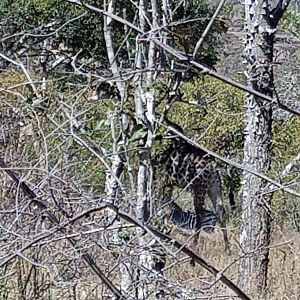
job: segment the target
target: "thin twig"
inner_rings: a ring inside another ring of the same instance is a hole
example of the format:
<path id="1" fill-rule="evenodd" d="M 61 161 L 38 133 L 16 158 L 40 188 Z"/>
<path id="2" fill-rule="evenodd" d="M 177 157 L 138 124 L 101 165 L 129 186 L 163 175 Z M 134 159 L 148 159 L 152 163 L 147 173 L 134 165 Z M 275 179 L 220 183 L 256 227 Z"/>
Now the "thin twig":
<path id="1" fill-rule="evenodd" d="M 169 53 L 183 62 L 191 65 L 198 69 L 204 74 L 213 77 L 231 85 L 239 89 L 256 96 L 266 101 L 275 105 L 280 109 L 300 117 L 300 111 L 290 108 L 282 103 L 278 103 L 277 100 L 270 97 L 262 93 L 233 80 L 214 71 L 197 62 L 190 57 L 180 52 L 168 45 L 162 42 L 156 38 L 150 35 L 150 37 L 156 44 Z M 126 25 L 142 35 L 147 35 L 141 29 L 130 22 L 118 16 L 109 13 L 92 5 L 87 4 L 83 3 L 79 0 L 65 0 L 65 1 L 79 5 L 80 5 L 104 15 L 108 16 L 116 21 Z"/>
<path id="2" fill-rule="evenodd" d="M 213 15 L 205 29 L 202 34 L 195 47 L 193 54 L 193 59 L 197 58 L 196 57 L 196 55 L 205 38 L 219 13 L 226 1 L 227 0 L 221 0 Z"/>
<path id="3" fill-rule="evenodd" d="M 293 190 L 288 188 L 285 186 L 275 181 L 267 176 L 256 171 L 244 165 L 242 165 L 232 160 L 225 158 L 218 154 L 206 148 L 195 142 L 177 130 L 173 127 L 169 125 L 167 126 L 162 124 L 162 125 L 167 127 L 170 131 L 174 133 L 181 138 L 193 146 L 200 149 L 204 151 L 208 154 L 224 162 L 237 168 L 252 174 L 271 183 L 272 185 L 277 187 L 295 196 L 300 197 L 300 194 Z"/>
<path id="4" fill-rule="evenodd" d="M 54 224 L 62 231 L 63 230 L 60 226 L 60 222 L 56 215 L 55 215 L 48 210 L 47 206 L 44 202 L 37 200 L 37 196 L 33 190 L 29 188 L 27 184 L 19 179 L 17 175 L 10 169 L 2 159 L 0 159 L 0 168 L 4 170 L 13 180 L 30 199 L 32 201 L 45 213 L 50 221 Z M 122 294 L 110 280 L 106 276 L 101 270 L 96 263 L 92 256 L 88 253 L 83 253 L 82 257 L 90 267 L 96 274 L 100 279 L 113 293 L 118 299 L 125 299 Z M 75 249 L 76 243 L 75 239 L 71 238 L 66 238 L 72 245 Z"/>
<path id="5" fill-rule="evenodd" d="M 70 225 L 85 216 L 102 210 L 108 208 L 114 211 L 124 220 L 137 226 L 149 233 L 167 242 L 171 242 L 174 246 L 193 259 L 197 263 L 213 275 L 218 277 L 221 282 L 222 282 L 233 291 L 242 299 L 247 300 L 251 300 L 248 296 L 237 287 L 234 283 L 218 270 L 209 264 L 202 258 L 190 249 L 183 245 L 173 238 L 164 234 L 158 230 L 146 225 L 125 212 L 120 210 L 117 206 L 110 203 L 106 203 L 102 205 L 84 212 L 76 216 L 64 224 L 61 224 L 56 216 L 47 209 L 47 205 L 42 201 L 36 199 L 36 194 L 30 189 L 26 183 L 21 181 L 17 176 L 6 164 L 1 158 L 0 161 L 0 166 L 20 187 L 23 191 L 39 208 L 45 212 L 52 223 L 57 227 L 53 229 L 52 233 L 58 230 L 61 231 L 68 225 Z M 92 257 L 89 253 L 86 253 L 81 256 L 109 289 L 116 295 L 117 299 L 124 299 L 121 293 L 99 268 Z M 32 241 L 20 250 L 13 255 L 17 255 L 26 249 L 42 239 L 49 236 L 49 232 L 47 234 L 39 236 L 36 240 Z M 67 240 L 75 247 L 76 243 L 74 239 L 68 237 Z M 6 263 L 12 259 L 10 256 L 8 261 L 6 258 Z"/>

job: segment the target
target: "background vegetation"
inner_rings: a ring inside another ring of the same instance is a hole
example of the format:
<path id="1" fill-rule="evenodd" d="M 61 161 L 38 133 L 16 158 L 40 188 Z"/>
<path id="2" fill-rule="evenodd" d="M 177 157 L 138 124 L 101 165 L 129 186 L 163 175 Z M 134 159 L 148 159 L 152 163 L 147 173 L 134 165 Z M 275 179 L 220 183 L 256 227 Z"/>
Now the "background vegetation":
<path id="1" fill-rule="evenodd" d="M 122 156 L 126 169 L 121 179 L 126 193 L 134 198 L 135 182 L 131 180 L 137 176 L 139 141 L 143 134 L 136 120 L 132 86 L 127 85 L 129 95 L 125 105 L 121 105 L 109 67 L 103 34 L 103 19 L 97 14 L 64 1 L 20 0 L 14 1 L 2 0 L 0 4 L 1 53 L 24 66 L 38 90 L 36 91 L 23 70 L 2 57 L 0 75 L 0 155 L 38 194 L 39 199 L 47 200 L 51 211 L 61 214 L 61 222 L 97 205 L 105 193 L 106 167 L 103 162 L 111 163 L 113 155 L 112 144 L 128 134 L 127 147 L 129 155 Z M 105 214 L 95 214 L 77 222 L 65 234 L 75 235 L 77 252 L 64 242 L 62 233 L 56 233 L 50 238 L 19 255 L 8 264 L 0 267 L 0 299 L 109 299 L 108 292 L 80 260 L 81 254 L 88 249 L 116 284 L 121 280 L 116 265 L 127 253 L 134 264 L 139 253 L 130 256 L 136 237 L 132 237 L 130 229 L 120 229 L 121 245 L 117 248 L 108 243 L 98 243 L 106 235 L 99 228 L 108 228 Z M 170 87 L 174 82 L 174 73 L 167 72 L 155 82 L 157 111 L 161 113 L 169 108 L 168 119 L 181 127 L 188 136 L 223 156 L 241 163 L 243 158 L 244 93 L 226 84 L 184 68 L 184 81 L 174 98 L 170 99 Z M 299 200 L 283 192 L 274 193 L 273 210 L 274 230 L 270 264 L 271 268 L 268 299 L 298 299 L 300 293 L 299 286 L 300 220 Z M 0 178 L 0 256 L 3 261 L 12 253 L 51 228 L 44 216 L 1 171 Z M 300 142 L 300 119 L 276 111 L 273 134 L 272 167 L 269 176 L 292 186 L 299 191 L 299 166 L 287 176 L 282 178 L 281 173 L 289 162 L 298 155 Z M 230 239 L 233 246 L 232 258 L 225 257 L 220 232 L 213 236 L 204 236 L 197 249 L 208 261 L 222 269 L 237 257 L 240 214 L 240 190 L 242 175 L 236 168 L 220 163 L 226 207 L 230 211 L 228 197 L 229 189 L 233 189 L 238 208 L 230 220 Z M 177 8 L 173 23 L 198 18 L 193 21 L 169 28 L 170 45 L 183 52 L 190 53 L 205 27 L 215 7 L 202 1 L 189 1 L 185 8 L 179 0 L 172 3 Z M 199 267 L 191 268 L 187 259 L 178 254 L 176 263 L 169 261 L 170 267 L 165 276 L 178 283 L 179 290 L 187 285 L 190 290 L 199 288 L 206 296 L 226 293 L 225 288 Z M 196 59 L 209 67 L 218 69 L 221 64 L 227 64 L 222 52 L 233 31 L 238 31 L 234 24 L 225 30 L 227 11 L 234 7 L 240 13 L 238 6 L 231 5 L 223 10 L 223 18 L 218 18 Z M 135 35 L 122 25 L 113 21 L 113 38 L 117 46 L 118 59 L 125 73 L 129 72 L 135 57 Z M 286 101 L 299 109 L 299 90 L 289 86 L 289 70 L 299 71 L 299 48 L 275 70 L 282 77 L 278 82 L 279 96 L 290 94 Z M 280 25 L 289 40 L 300 34 L 299 9 L 291 8 Z M 134 4 L 130 1 L 117 1 L 115 11 L 133 23 L 137 24 Z M 155 141 L 153 156 L 161 154 L 169 141 Z M 120 190 L 116 203 L 129 212 L 134 212 L 134 206 L 123 202 Z M 124 134 L 119 120 L 124 112 L 128 116 L 129 130 Z M 185 193 L 178 202 L 185 208 L 189 207 L 190 195 Z M 232 278 L 236 277 L 236 263 L 225 272 Z M 174 63 L 167 54 L 161 66 L 166 67 Z M 227 75 L 245 81 L 241 72 Z M 156 134 L 166 136 L 166 131 L 162 126 Z M 186 241 L 187 237 L 176 231 L 175 236 Z M 108 79 L 110 85 L 103 87 L 104 79 Z M 180 62 L 175 61 L 176 68 L 181 68 Z M 242 50 L 242 35 L 238 38 Z M 96 157 L 100 152 L 103 161 Z M 299 39 L 293 45 L 300 46 Z M 54 65 L 62 57 L 62 63 Z"/>

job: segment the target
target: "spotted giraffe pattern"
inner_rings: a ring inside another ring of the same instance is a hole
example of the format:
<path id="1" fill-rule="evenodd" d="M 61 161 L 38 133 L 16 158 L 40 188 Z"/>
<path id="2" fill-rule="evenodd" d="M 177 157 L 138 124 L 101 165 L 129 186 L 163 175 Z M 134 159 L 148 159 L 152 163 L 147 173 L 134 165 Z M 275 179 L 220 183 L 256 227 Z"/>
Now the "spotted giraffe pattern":
<path id="1" fill-rule="evenodd" d="M 205 208 L 205 196 L 208 195 L 212 202 L 220 224 L 223 229 L 223 232 L 226 248 L 229 249 L 225 220 L 225 211 L 223 206 L 221 180 L 214 158 L 203 151 L 191 145 L 180 139 L 174 139 L 174 140 L 170 147 L 166 151 L 164 155 L 165 159 L 164 170 L 165 175 L 163 192 L 166 197 L 172 197 L 172 192 L 174 185 L 182 189 L 190 189 L 193 195 L 195 212 L 198 218 L 198 222 L 201 223 L 205 218 L 206 211 Z"/>
<path id="2" fill-rule="evenodd" d="M 200 219 L 204 217 L 205 203 L 205 197 L 207 193 L 212 201 L 217 213 L 222 213 L 221 210 L 223 206 L 221 191 L 221 182 L 219 172 L 218 172 L 214 158 L 210 156 L 205 152 L 192 146 L 181 140 L 176 139 L 172 145 L 168 149 L 166 154 L 165 171 L 164 193 L 172 193 L 173 186 L 176 186 L 182 189 L 187 189 L 191 190 L 193 194 L 195 211 Z"/>

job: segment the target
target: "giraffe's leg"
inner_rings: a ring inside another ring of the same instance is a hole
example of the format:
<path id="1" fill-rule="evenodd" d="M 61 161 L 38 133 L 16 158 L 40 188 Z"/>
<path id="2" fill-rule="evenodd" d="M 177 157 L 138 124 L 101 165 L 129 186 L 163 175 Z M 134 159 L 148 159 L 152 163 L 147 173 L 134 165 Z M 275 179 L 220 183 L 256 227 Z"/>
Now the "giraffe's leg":
<path id="1" fill-rule="evenodd" d="M 218 171 L 216 171 L 212 174 L 211 178 L 208 191 L 208 195 L 212 202 L 215 210 L 218 216 L 219 220 L 221 220 L 225 219 L 225 210 L 223 204 L 222 194 L 222 190 L 221 179 Z"/>
<path id="2" fill-rule="evenodd" d="M 209 184 L 208 195 L 212 202 L 218 217 L 218 220 L 222 229 L 225 245 L 225 249 L 228 254 L 230 254 L 230 245 L 228 237 L 228 234 L 226 226 L 226 215 L 225 210 L 223 205 L 221 179 L 219 174 L 217 171 L 213 174 L 212 178 L 210 186 Z"/>
<path id="3" fill-rule="evenodd" d="M 172 180 L 171 179 L 169 175 L 170 174 L 165 174 L 162 185 L 163 185 L 162 192 L 162 203 L 160 204 L 164 204 L 172 200 L 173 188 Z"/>
<path id="4" fill-rule="evenodd" d="M 207 192 L 206 188 L 201 186 L 200 188 L 198 185 L 197 189 L 194 189 L 194 204 L 195 212 L 198 218 L 198 226 L 200 229 L 200 226 L 205 216 L 205 208 L 204 204 L 205 196 Z"/>
<path id="5" fill-rule="evenodd" d="M 205 216 L 205 211 L 204 202 L 207 191 L 205 186 L 199 186 L 199 185 L 193 189 L 194 204 L 195 212 L 197 216 L 197 226 L 196 226 L 198 230 L 194 236 L 193 239 L 193 244 L 195 248 L 198 244 L 200 233 L 201 224 Z"/>

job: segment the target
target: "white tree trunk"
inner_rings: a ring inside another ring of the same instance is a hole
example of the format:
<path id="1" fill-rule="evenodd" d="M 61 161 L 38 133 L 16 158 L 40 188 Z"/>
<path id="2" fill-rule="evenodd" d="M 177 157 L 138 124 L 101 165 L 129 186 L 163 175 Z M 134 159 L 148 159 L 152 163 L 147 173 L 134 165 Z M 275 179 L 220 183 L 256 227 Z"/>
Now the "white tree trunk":
<path id="1" fill-rule="evenodd" d="M 137 216 L 143 223 L 149 220 L 150 211 L 151 180 L 152 173 L 151 162 L 151 150 L 153 135 L 151 128 L 148 128 L 147 142 L 140 142 L 139 159 L 140 157 L 137 184 Z M 147 299 L 152 288 L 148 279 L 150 273 L 146 270 L 151 270 L 153 265 L 151 254 L 149 250 L 149 236 L 143 235 L 143 231 L 141 229 L 137 229 L 137 233 L 139 237 L 140 256 L 139 261 L 140 272 L 139 275 L 139 280 L 138 299 Z M 150 113 L 145 111 L 145 106 L 151 106 L 149 102 L 153 100 L 152 94 L 148 91 L 145 95 L 141 89 L 138 97 L 140 102 L 145 105 L 136 106 L 141 110 L 137 111 L 139 118 L 143 118 L 143 121 L 149 121 L 148 117 L 152 118 L 153 114 L 151 117 L 146 115 Z"/>
<path id="2" fill-rule="evenodd" d="M 115 78 L 121 78 L 121 74 L 118 63 L 115 56 L 114 46 L 112 36 L 112 32 L 111 24 L 112 20 L 108 17 L 104 16 L 104 35 L 106 46 L 108 58 L 111 68 L 112 73 Z M 130 291 L 132 290 L 133 276 L 133 271 L 130 264 L 125 261 L 121 261 L 120 266 L 121 280 L 120 284 L 121 292 L 125 295 L 130 296 Z M 112 171 L 117 177 L 120 175 L 123 168 L 123 163 L 120 157 L 119 153 L 120 147 L 117 143 L 117 139 L 114 135 L 114 130 L 115 126 L 114 121 L 114 114 L 108 117 L 111 121 L 111 131 L 113 135 L 113 149 L 112 163 L 111 167 Z M 105 192 L 106 190 L 107 199 L 112 202 L 114 199 L 118 188 L 118 184 L 116 178 L 112 174 L 108 172 L 106 178 L 106 185 Z M 127 95 L 125 84 L 126 83 L 118 79 L 116 83 L 120 96 L 121 100 L 120 107 L 126 99 Z M 127 117 L 124 113 L 121 116 L 121 122 L 122 130 L 126 131 L 127 127 Z M 107 4 L 107 11 L 112 14 L 114 13 L 114 5 L 113 0 L 109 0 Z M 117 243 L 119 238 L 117 231 L 114 231 L 112 237 Z M 111 211 L 109 213 L 109 218 L 112 220 L 115 216 L 115 212 Z M 115 223 L 121 223 L 115 220 L 114 225 L 118 225 Z M 124 146 L 126 142 L 123 138 Z"/>
<path id="3" fill-rule="evenodd" d="M 247 293 L 257 295 L 262 293 L 266 289 L 269 257 L 269 251 L 271 227 L 271 194 L 263 194 L 266 184 L 263 180 L 249 173 L 245 173 L 244 176 L 242 215 L 243 219 L 241 231 L 240 242 L 241 250 L 240 254 L 243 258 L 239 262 L 239 286 Z M 247 62 L 247 67 L 246 74 L 248 78 L 248 83 L 250 87 L 263 93 L 271 97 L 273 96 L 273 72 L 272 67 L 274 39 L 277 24 L 283 13 L 286 8 L 283 1 L 279 1 L 276 11 L 271 11 L 268 0 L 245 0 L 245 14 L 246 22 L 245 26 L 246 36 L 246 44 L 244 55 Z M 244 156 L 244 164 L 248 167 L 260 173 L 265 173 L 269 171 L 271 164 L 272 113 L 271 104 L 264 101 L 256 96 L 248 95 L 245 104 L 246 108 L 245 119 L 246 124 L 245 131 Z"/>
<path id="4" fill-rule="evenodd" d="M 137 185 L 137 217 L 143 222 L 148 221 L 152 210 L 151 200 L 152 180 L 151 149 L 154 137 L 155 118 L 154 95 L 152 88 L 153 73 L 151 71 L 146 73 L 146 78 L 143 78 L 142 72 L 135 77 L 136 97 L 136 110 L 139 124 L 143 125 L 144 130 L 147 130 L 147 138 L 140 141 L 139 148 L 139 165 Z M 149 271 L 152 270 L 154 264 L 149 246 L 150 239 L 147 235 L 143 235 L 141 230 L 138 229 L 138 235 L 140 236 L 139 245 L 141 252 L 139 260 L 140 271 L 139 276 L 139 280 L 138 299 L 146 299 L 154 288 L 149 280 Z M 141 30 L 144 31 L 145 27 L 147 2 L 144 0 L 139 0 L 139 17 Z M 149 69 L 153 69 L 155 62 L 155 45 L 153 41 L 151 41 L 148 50 L 148 62 L 144 61 Z M 142 69 L 143 61 L 143 45 L 139 44 L 137 46 L 137 52 L 136 69 Z M 152 12 L 152 29 L 157 27 L 157 11 L 156 0 L 151 0 Z"/>

